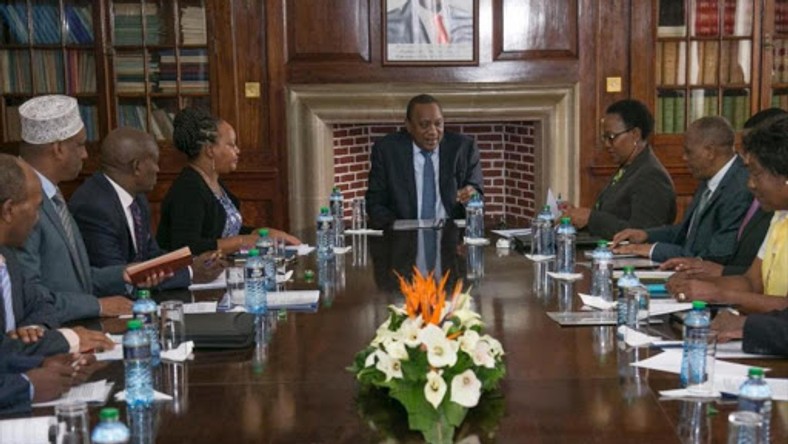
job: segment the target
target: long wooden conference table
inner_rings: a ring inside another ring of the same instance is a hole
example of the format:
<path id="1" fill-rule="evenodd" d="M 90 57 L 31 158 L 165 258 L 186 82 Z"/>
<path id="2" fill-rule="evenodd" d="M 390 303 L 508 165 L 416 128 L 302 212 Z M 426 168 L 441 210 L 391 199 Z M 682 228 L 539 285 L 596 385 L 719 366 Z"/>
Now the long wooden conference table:
<path id="1" fill-rule="evenodd" d="M 402 411 L 381 397 L 359 392 L 354 376 L 346 370 L 357 352 L 369 344 L 378 326 L 387 318 L 387 305 L 402 303 L 392 269 L 406 274 L 416 261 L 418 241 L 415 232 L 392 232 L 383 237 L 347 237 L 354 251 L 338 257 L 333 284 L 324 287 L 318 311 L 311 313 L 272 314 L 267 323 L 268 341 L 253 349 L 196 352 L 194 360 L 181 364 L 163 364 L 157 372 L 158 390 L 175 395 L 173 401 L 160 403 L 147 419 L 151 433 L 146 442 L 173 443 L 223 442 L 228 443 L 329 443 L 420 442 L 420 435 L 407 432 Z M 629 363 L 659 351 L 618 347 L 612 327 L 561 327 L 545 315 L 546 311 L 579 310 L 582 304 L 576 294 L 588 280 L 573 285 L 548 285 L 534 279 L 537 266 L 517 252 L 482 246 L 484 276 L 471 281 L 473 298 L 490 334 L 500 340 L 506 352 L 507 374 L 501 386 L 501 398 L 485 399 L 486 411 L 470 417 L 456 435 L 465 442 L 538 443 L 605 443 L 726 442 L 728 414 L 735 409 L 735 403 L 661 400 L 658 391 L 678 387 L 678 375 L 632 368 Z M 459 242 L 461 232 L 448 227 L 442 231 L 439 266 L 464 279 L 469 272 L 468 249 Z M 788 402 L 775 402 L 773 407 L 772 428 L 773 442 L 788 442 Z M 297 261 L 292 288 L 316 288 L 318 283 L 304 282 L 304 270 L 319 271 L 313 254 Z M 788 377 L 788 360 L 738 361 L 771 368 L 770 377 Z M 93 377 L 114 379 L 117 388 L 123 388 L 123 363 L 116 361 Z M 205 301 L 219 297 L 218 292 L 197 292 L 187 297 Z M 677 333 L 678 327 L 665 324 L 662 328 Z M 93 423 L 99 409 L 90 409 Z M 124 405 L 109 401 L 124 410 Z"/>

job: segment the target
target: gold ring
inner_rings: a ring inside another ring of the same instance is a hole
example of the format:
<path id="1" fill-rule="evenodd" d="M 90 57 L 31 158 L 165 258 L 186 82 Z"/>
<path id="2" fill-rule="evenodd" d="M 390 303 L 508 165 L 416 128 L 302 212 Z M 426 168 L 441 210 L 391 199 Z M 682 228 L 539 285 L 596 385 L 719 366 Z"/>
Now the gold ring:
<path id="1" fill-rule="evenodd" d="M 680 301 L 684 301 L 686 299 L 686 295 L 683 293 L 679 293 L 678 296 L 678 300 Z"/>

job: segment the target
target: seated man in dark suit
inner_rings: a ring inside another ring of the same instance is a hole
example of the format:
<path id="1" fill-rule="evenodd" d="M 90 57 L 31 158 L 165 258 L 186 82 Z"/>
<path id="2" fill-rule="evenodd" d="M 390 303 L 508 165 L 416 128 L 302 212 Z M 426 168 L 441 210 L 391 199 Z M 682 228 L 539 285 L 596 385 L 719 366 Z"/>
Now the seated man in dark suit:
<path id="1" fill-rule="evenodd" d="M 158 169 L 159 148 L 154 138 L 145 132 L 130 128 L 118 128 L 108 134 L 101 146 L 101 169 L 85 181 L 74 193 L 69 202 L 69 208 L 81 232 L 91 265 L 95 267 L 117 266 L 151 259 L 164 253 L 151 234 L 149 204 L 145 194 L 153 190 L 156 183 Z M 183 269 L 160 285 L 160 289 L 184 288 L 190 286 L 192 279 L 196 282 L 211 282 L 224 270 L 211 253 L 206 253 L 195 258 L 192 270 Z"/>
<path id="2" fill-rule="evenodd" d="M 429 219 L 464 218 L 464 205 L 475 193 L 483 194 L 483 182 L 479 151 L 472 139 L 455 133 L 444 133 L 443 127 L 444 123 L 441 106 L 436 99 L 428 95 L 419 95 L 409 101 L 406 116 L 406 131 L 390 134 L 376 142 L 372 150 L 368 189 L 366 194 L 367 208 L 371 226 L 381 228 L 388 226 L 396 219 Z"/>
<path id="3" fill-rule="evenodd" d="M 745 214 L 738 232 L 737 231 L 736 245 L 733 255 L 726 265 L 691 257 L 673 258 L 662 264 L 660 268 L 664 270 L 676 270 L 695 277 L 712 277 L 744 274 L 747 270 L 756 256 L 768 229 L 774 212 L 763 210 L 758 199 L 753 199 L 752 203 Z M 743 126 L 745 135 L 758 126 L 788 113 L 780 108 L 768 108 L 757 113 L 749 118 Z"/>
<path id="4" fill-rule="evenodd" d="M 46 360 L 39 356 L 22 356 L 11 353 L 1 353 L 0 358 L 0 414 L 18 414 L 30 411 L 32 402 L 44 402 L 53 400 L 58 398 L 71 387 L 74 381 L 74 374 L 75 370 L 72 366 L 68 355 L 63 355 Z"/>
<path id="5" fill-rule="evenodd" d="M 699 257 L 726 265 L 732 257 L 740 224 L 752 200 L 752 195 L 747 188 L 748 173 L 740 157 L 736 155 L 733 147 L 735 135 L 731 126 L 723 117 L 702 117 L 689 125 L 684 138 L 684 159 L 693 176 L 701 182 L 681 224 L 644 230 L 626 229 L 616 234 L 613 240 L 616 253 L 633 253 L 660 262 L 676 257 L 686 256 Z M 618 245 L 624 241 L 629 241 L 631 245 Z"/>
<path id="6" fill-rule="evenodd" d="M 100 348 L 113 349 L 113 342 L 100 332 L 91 331 L 81 327 L 54 329 L 59 326 L 52 301 L 25 277 L 14 251 L 24 243 L 38 218 L 38 211 L 42 198 L 40 183 L 32 169 L 21 160 L 5 154 L 0 154 L 0 295 L 3 303 L 0 307 L 0 333 L 8 335 L 2 337 L 2 350 L 25 354 L 50 355 L 58 353 L 84 351 Z"/>

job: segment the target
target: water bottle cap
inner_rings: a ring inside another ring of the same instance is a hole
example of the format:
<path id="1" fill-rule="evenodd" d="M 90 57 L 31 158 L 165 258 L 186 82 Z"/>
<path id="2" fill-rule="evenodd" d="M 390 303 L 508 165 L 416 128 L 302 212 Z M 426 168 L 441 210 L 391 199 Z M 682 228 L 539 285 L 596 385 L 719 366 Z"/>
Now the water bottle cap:
<path id="1" fill-rule="evenodd" d="M 112 420 L 117 421 L 119 418 L 119 412 L 117 408 L 113 408 L 109 407 L 110 408 L 105 408 L 101 409 L 99 417 L 101 421 Z"/>
<path id="2" fill-rule="evenodd" d="M 570 225 L 571 223 L 571 218 L 569 217 L 562 217 L 561 220 L 561 224 L 564 225 Z"/>
<path id="3" fill-rule="evenodd" d="M 329 208 L 327 207 L 321 207 L 320 209 L 320 213 L 323 214 L 328 214 L 329 212 Z"/>
<path id="4" fill-rule="evenodd" d="M 751 377 L 763 377 L 764 373 L 763 369 L 761 368 L 750 368 L 748 371 L 748 375 Z"/>
<path id="5" fill-rule="evenodd" d="M 339 188 L 338 186 L 334 186 L 332 190 L 332 192 L 339 192 Z"/>
<path id="6" fill-rule="evenodd" d="M 549 205 L 544 205 L 543 210 L 544 211 L 550 211 L 551 209 Z"/>
<path id="7" fill-rule="evenodd" d="M 142 321 L 139 319 L 132 319 L 127 322 L 127 326 L 128 330 L 138 330 L 142 328 Z"/>
<path id="8" fill-rule="evenodd" d="M 634 273 L 635 267 L 633 266 L 624 266 L 623 269 L 624 272 L 627 273 Z"/>
<path id="9" fill-rule="evenodd" d="M 151 297 L 150 290 L 148 289 L 138 289 L 136 292 L 137 299 L 148 299 Z"/>
<path id="10" fill-rule="evenodd" d="M 704 301 L 693 301 L 692 304 L 692 308 L 696 310 L 701 310 L 706 309 L 707 305 L 708 304 Z"/>
<path id="11" fill-rule="evenodd" d="M 267 228 L 262 228 L 258 230 L 258 232 L 259 236 L 264 237 L 268 237 L 269 235 L 269 229 Z"/>
<path id="12" fill-rule="evenodd" d="M 257 249 L 251 249 L 250 251 L 249 249 L 248 256 L 251 257 L 258 257 L 259 255 L 259 250 Z"/>
<path id="13" fill-rule="evenodd" d="M 599 240 L 597 243 L 598 247 L 607 247 L 608 243 L 608 241 L 604 240 Z"/>

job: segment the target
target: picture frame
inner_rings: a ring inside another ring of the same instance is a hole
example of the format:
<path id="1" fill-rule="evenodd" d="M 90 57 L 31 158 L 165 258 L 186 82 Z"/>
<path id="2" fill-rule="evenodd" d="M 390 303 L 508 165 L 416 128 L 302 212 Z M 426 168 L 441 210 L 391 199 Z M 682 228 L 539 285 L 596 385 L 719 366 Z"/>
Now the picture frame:
<path id="1" fill-rule="evenodd" d="M 382 11 L 382 52 L 384 65 L 478 65 L 478 0 L 384 0 Z"/>

